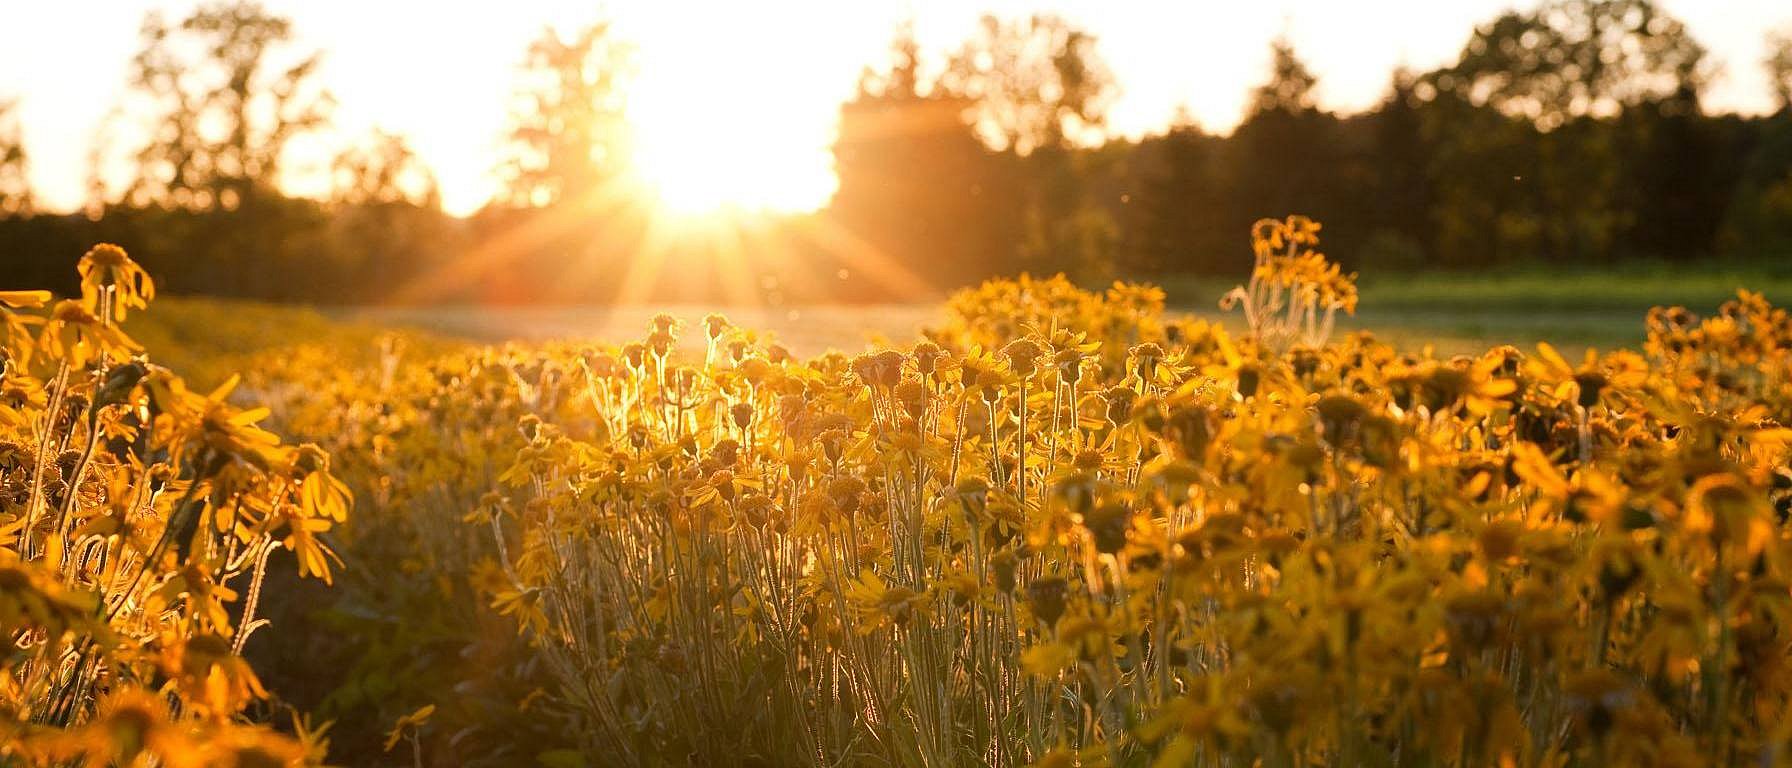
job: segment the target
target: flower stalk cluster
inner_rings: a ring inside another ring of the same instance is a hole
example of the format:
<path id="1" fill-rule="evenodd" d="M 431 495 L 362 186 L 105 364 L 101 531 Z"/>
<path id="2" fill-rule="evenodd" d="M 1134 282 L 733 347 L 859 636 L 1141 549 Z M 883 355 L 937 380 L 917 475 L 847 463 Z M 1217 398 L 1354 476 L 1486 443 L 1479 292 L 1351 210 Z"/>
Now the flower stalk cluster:
<path id="1" fill-rule="evenodd" d="M 321 763 L 325 744 L 319 730 L 295 719 L 294 738 L 246 721 L 244 711 L 267 695 L 242 653 L 250 634 L 269 624 L 257 615 L 270 557 L 283 548 L 296 556 L 299 572 L 329 580 L 332 555 L 319 536 L 346 518 L 350 502 L 345 486 L 331 474 L 329 455 L 313 446 L 290 446 L 257 425 L 268 412 L 231 403 L 234 380 L 208 393 L 191 392 L 181 378 L 150 361 L 120 326 L 129 309 L 144 310 L 155 291 L 150 277 L 119 247 L 102 243 L 80 259 L 81 298 L 56 301 L 42 291 L 0 292 L 0 639 L 0 763 L 34 765 L 300 765 Z"/>
<path id="2" fill-rule="evenodd" d="M 1746 292 L 1709 318 L 1674 309 L 1652 314 L 1645 350 L 1591 353 L 1577 366 L 1548 346 L 1445 358 L 1395 349 L 1361 332 L 1329 340 L 1329 315 L 1355 303 L 1348 280 L 1311 263 L 1312 226 L 1298 219 L 1258 227 L 1259 267 L 1243 297 L 1256 319 L 1240 338 L 1204 321 L 1166 317 L 1155 289 L 1124 285 L 1093 295 L 1060 279 L 996 281 L 954 297 L 950 322 L 913 347 L 797 360 L 778 347 L 740 341 L 720 317 L 708 322 L 709 354 L 689 363 L 661 352 L 678 328 L 660 321 L 640 345 L 492 350 L 479 364 L 515 380 L 495 397 L 526 404 L 521 449 L 471 516 L 502 552 L 476 578 L 535 648 L 592 754 L 620 764 L 843 764 L 872 758 L 898 765 L 1699 764 L 1774 763 L 1787 754 L 1792 606 L 1792 319 Z"/>

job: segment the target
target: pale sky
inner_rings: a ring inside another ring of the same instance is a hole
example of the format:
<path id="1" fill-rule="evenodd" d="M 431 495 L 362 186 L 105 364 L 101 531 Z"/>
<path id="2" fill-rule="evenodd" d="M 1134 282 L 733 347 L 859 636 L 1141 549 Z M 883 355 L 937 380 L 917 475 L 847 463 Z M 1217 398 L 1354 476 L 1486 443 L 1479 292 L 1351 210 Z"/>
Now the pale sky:
<path id="1" fill-rule="evenodd" d="M 688 168 L 728 168 L 717 179 L 677 179 L 723 201 L 752 194 L 743 188 L 765 182 L 790 193 L 770 203 L 785 208 L 815 207 L 832 191 L 830 145 L 840 102 L 851 95 L 862 66 L 883 57 L 896 25 L 912 17 L 923 50 L 941 53 L 963 41 L 984 11 L 1010 16 L 1054 11 L 1093 33 L 1122 90 L 1110 113 L 1111 128 L 1130 137 L 1161 130 L 1181 103 L 1209 130 L 1228 131 L 1240 117 L 1247 91 L 1267 75 L 1269 40 L 1283 31 L 1319 77 L 1321 106 L 1350 112 L 1370 106 L 1384 94 L 1391 70 L 1401 62 L 1423 69 L 1452 61 L 1476 25 L 1514 3 L 1498 0 L 1274 0 L 1251 2 L 947 0 L 762 0 L 751 2 L 672 0 L 596 3 L 547 0 L 460 2 L 418 0 L 267 0 L 268 7 L 295 20 L 299 45 L 325 51 L 322 83 L 338 98 L 336 142 L 378 127 L 405 135 L 441 180 L 446 208 L 460 214 L 480 207 L 496 186 L 492 177 L 518 62 L 530 41 L 548 24 L 570 27 L 597 18 L 604 9 L 639 49 L 643 83 L 640 127 L 663 156 L 697 145 L 707 156 L 684 161 Z M 0 25 L 0 99 L 17 99 L 35 187 L 46 208 L 70 210 L 83 201 L 91 150 L 102 117 L 119 102 L 144 11 L 158 8 L 177 21 L 196 3 L 147 0 L 15 0 Z M 1764 31 L 1792 22 L 1792 4 L 1779 0 L 1663 0 L 1661 5 L 1686 22 L 1722 70 L 1707 99 L 1709 109 L 1760 113 L 1769 103 L 1762 67 Z M 298 166 L 316 165 L 327 153 L 295 158 Z"/>

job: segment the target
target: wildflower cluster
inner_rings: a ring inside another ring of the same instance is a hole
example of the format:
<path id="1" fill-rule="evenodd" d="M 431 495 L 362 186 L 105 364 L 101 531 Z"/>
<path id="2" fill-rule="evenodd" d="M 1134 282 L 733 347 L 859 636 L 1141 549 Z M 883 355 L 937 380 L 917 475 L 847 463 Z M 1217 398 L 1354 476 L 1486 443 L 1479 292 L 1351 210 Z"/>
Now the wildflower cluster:
<path id="1" fill-rule="evenodd" d="M 271 554 L 291 550 L 302 573 L 330 579 L 331 555 L 318 536 L 346 518 L 350 496 L 331 471 L 329 455 L 312 446 L 289 446 L 257 425 L 267 413 L 231 403 L 232 382 L 208 393 L 190 391 L 180 377 L 150 362 L 119 324 L 131 309 L 144 309 L 155 294 L 151 278 L 117 246 L 102 243 L 80 259 L 81 297 L 59 301 L 42 291 L 0 292 L 0 638 L 0 763 L 35 765 L 301 765 L 322 762 L 322 732 L 295 718 L 292 736 L 247 722 L 243 711 L 267 695 L 241 653 L 251 633 L 267 624 L 257 614 Z"/>
<path id="2" fill-rule="evenodd" d="M 470 348 L 389 336 L 363 366 L 320 344 L 254 363 L 245 388 L 273 407 L 269 420 L 328 449 L 261 448 L 286 457 L 213 469 L 205 445 L 241 453 L 269 442 L 220 396 L 173 398 L 169 374 L 144 363 L 141 468 L 112 456 L 114 407 L 97 419 L 100 444 L 80 476 L 77 517 L 116 497 L 110 478 L 158 477 L 120 550 L 140 563 L 194 485 L 209 543 L 192 540 L 136 593 L 171 596 L 114 622 L 109 637 L 181 619 L 194 582 L 214 593 L 247 562 L 212 521 L 224 508 L 235 526 L 305 550 L 289 520 L 344 483 L 363 508 L 336 540 L 349 560 L 379 565 L 347 571 L 330 630 L 352 637 L 353 652 L 330 659 L 349 679 L 321 709 L 343 719 L 334 740 L 427 764 L 810 765 L 1781 764 L 1789 752 L 1792 535 L 1792 318 L 1748 292 L 1703 318 L 1678 307 L 1652 311 L 1642 349 L 1567 357 L 1546 346 L 1443 358 L 1332 330 L 1334 313 L 1355 309 L 1353 282 L 1315 252 L 1317 225 L 1299 217 L 1259 224 L 1243 332 L 1165 313 L 1162 291 L 1137 284 L 1084 292 L 1063 278 L 996 280 L 952 297 L 947 321 L 912 346 L 804 359 L 721 316 L 655 319 L 636 342 Z M 76 414 L 39 450 L 35 431 L 59 388 L 97 403 L 111 371 L 139 361 L 98 300 L 48 313 L 3 313 L 11 358 L 33 360 L 0 401 L 0 425 L 20 433 L 22 463 L 80 452 L 94 428 Z M 86 720 L 30 732 L 62 739 L 129 702 L 152 704 L 193 744 L 213 725 L 159 650 L 202 642 L 169 632 L 96 647 L 120 660 L 94 679 Z M 71 587 L 20 602 L 47 635 L 79 638 L 83 611 L 60 608 Z M 44 563 L 25 584 L 56 584 L 44 521 L 21 560 Z M 171 416 L 216 407 L 225 439 Z M 206 571 L 183 567 L 194 551 L 229 555 Z M 43 303 L 38 294 L 0 294 L 9 307 Z M 328 474 L 280 484 L 300 463 Z M 110 700 L 102 690 L 151 691 L 157 696 Z M 237 608 L 186 620 L 229 623 Z M 236 504 L 214 489 L 249 488 Z"/>
<path id="3" fill-rule="evenodd" d="M 575 345 L 488 350 L 422 377 L 404 402 L 453 404 L 466 424 L 511 413 L 515 430 L 460 433 L 466 451 L 515 450 L 467 519 L 490 534 L 495 556 L 474 566 L 471 578 L 528 641 L 555 685 L 548 693 L 587 753 L 616 764 L 844 764 L 868 758 L 899 765 L 1718 764 L 1783 762 L 1788 744 L 1792 575 L 1792 319 L 1748 293 L 1705 319 L 1676 308 L 1652 313 L 1644 352 L 1589 353 L 1577 366 L 1547 346 L 1446 358 L 1400 351 L 1359 333 L 1328 340 L 1332 311 L 1355 306 L 1350 282 L 1311 251 L 1317 224 L 1297 218 L 1256 228 L 1257 266 L 1240 296 L 1253 320 L 1239 339 L 1206 322 L 1166 318 L 1156 289 L 1118 286 L 1104 298 L 1056 279 L 991 282 L 952 299 L 953 320 L 911 348 L 801 360 L 709 317 L 704 361 L 674 354 L 680 323 L 660 317 L 643 340 L 616 348 Z"/>
<path id="4" fill-rule="evenodd" d="M 1024 274 L 1016 279 L 989 281 L 974 289 L 957 292 L 947 300 L 948 323 L 929 334 L 942 344 L 997 349 L 1037 328 L 1106 342 L 1093 348 L 1104 367 L 1111 371 L 1122 367 L 1131 346 L 1154 339 L 1172 338 L 1183 329 L 1165 319 L 1165 292 L 1151 284 L 1117 282 L 1105 292 L 1082 291 L 1061 274 L 1042 280 Z"/>
<path id="5" fill-rule="evenodd" d="M 1354 315 L 1357 299 L 1354 274 L 1344 274 L 1338 265 L 1330 262 L 1318 250 L 1320 224 L 1304 216 L 1293 215 L 1284 220 L 1262 219 L 1253 224 L 1251 235 L 1255 261 L 1248 283 L 1229 292 L 1222 300 L 1222 308 L 1239 307 L 1245 316 L 1250 336 L 1278 355 L 1295 343 L 1311 347 L 1322 346 L 1333 331 L 1337 310 Z"/>

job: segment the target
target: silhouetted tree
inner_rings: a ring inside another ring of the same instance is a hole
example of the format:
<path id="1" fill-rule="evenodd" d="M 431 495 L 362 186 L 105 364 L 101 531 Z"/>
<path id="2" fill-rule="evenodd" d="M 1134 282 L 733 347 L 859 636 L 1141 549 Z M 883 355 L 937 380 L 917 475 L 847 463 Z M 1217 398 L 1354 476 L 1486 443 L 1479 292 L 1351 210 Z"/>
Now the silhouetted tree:
<path id="1" fill-rule="evenodd" d="M 1638 109 L 1667 119 L 1698 114 L 1698 92 L 1705 79 L 1704 51 L 1679 22 L 1647 0 L 1551 0 L 1530 11 L 1509 11 L 1475 30 L 1456 64 L 1426 75 L 1421 86 L 1435 100 L 1424 112 L 1438 158 L 1432 177 L 1440 204 L 1431 212 L 1436 235 L 1431 249 L 1448 262 L 1468 264 L 1523 257 L 1578 264 L 1611 259 L 1627 238 L 1664 236 L 1655 222 L 1646 222 L 1625 184 L 1672 185 L 1691 178 L 1674 167 L 1633 172 L 1663 132 Z M 1614 118 L 1630 112 L 1628 138 Z M 1688 160 L 1655 154 L 1652 160 L 1673 163 Z"/>
<path id="2" fill-rule="evenodd" d="M 376 129 L 361 141 L 343 150 L 332 163 L 329 228 L 332 247 L 323 256 L 332 268 L 321 271 L 320 279 L 339 279 L 338 293 L 346 299 L 376 301 L 400 292 L 403 286 L 447 262 L 443 255 L 461 247 L 460 232 L 441 212 L 439 190 L 434 174 L 422 162 L 403 137 Z"/>
<path id="3" fill-rule="evenodd" d="M 1751 127 L 1752 148 L 1738 163 L 1738 178 L 1729 188 L 1730 199 L 1719 234 L 1717 248 L 1723 253 L 1770 262 L 1792 258 L 1792 110 L 1783 110 Z"/>
<path id="4" fill-rule="evenodd" d="M 1781 111 L 1792 109 L 1792 26 L 1768 32 L 1766 39 L 1766 46 L 1768 53 L 1763 62 L 1769 81 L 1776 108 Z"/>
<path id="5" fill-rule="evenodd" d="M 955 285 L 993 275 L 1010 263 L 1019 202 L 1007 183 L 1014 162 L 985 148 L 966 119 L 976 102 L 941 88 L 921 72 L 920 52 L 909 27 L 904 26 L 893 41 L 886 67 L 865 69 L 854 98 L 841 106 L 839 134 L 833 149 L 839 186 L 830 204 L 829 217 L 879 257 L 891 259 L 943 285 Z"/>
<path id="6" fill-rule="evenodd" d="M 419 207 L 440 208 L 439 188 L 434 174 L 420 159 L 402 136 L 376 129 L 361 142 L 340 152 L 332 164 L 331 202 L 340 205 L 369 205 L 404 203 Z"/>
<path id="7" fill-rule="evenodd" d="M 27 157 L 21 128 L 13 116 L 16 108 L 16 101 L 0 102 L 0 217 L 29 216 L 33 211 L 33 196 L 28 175 Z"/>
<path id="8" fill-rule="evenodd" d="M 972 122 L 990 147 L 1023 155 L 1043 147 L 1062 147 L 1103 138 L 1107 109 L 1116 93 L 1111 74 L 1095 50 L 1096 38 L 1054 15 L 1035 15 L 1024 19 L 1007 21 L 994 16 L 983 17 L 974 36 L 954 54 L 941 80 L 946 90 L 974 101 Z"/>
<path id="9" fill-rule="evenodd" d="M 1141 141 L 1133 152 L 1139 178 L 1138 189 L 1123 221 L 1128 229 L 1123 264 L 1131 273 L 1195 272 L 1216 273 L 1235 265 L 1227 257 L 1237 238 L 1220 235 L 1227 205 L 1227 193 L 1220 185 L 1220 149 L 1225 140 L 1205 133 L 1185 108 L 1179 108 L 1166 134 Z"/>
<path id="10" fill-rule="evenodd" d="M 1531 119 L 1546 131 L 1579 117 L 1611 115 L 1626 107 L 1666 98 L 1686 89 L 1697 93 L 1707 76 L 1702 66 L 1705 52 L 1680 21 L 1660 10 L 1652 0 L 1548 0 L 1530 11 L 1509 11 L 1477 29 L 1454 66 L 1441 73 L 1436 86 L 1456 92 L 1473 103 Z"/>
<path id="11" fill-rule="evenodd" d="M 1247 108 L 1247 119 L 1263 113 L 1302 114 L 1316 109 L 1315 90 L 1318 80 L 1296 54 L 1290 40 L 1283 36 L 1271 41 L 1271 75 L 1267 81 L 1253 89 Z"/>
<path id="12" fill-rule="evenodd" d="M 472 248 L 480 252 L 480 274 L 466 278 L 489 298 L 506 300 L 550 297 L 558 302 L 598 298 L 626 264 L 639 262 L 644 239 L 643 190 L 632 178 L 632 138 L 626 112 L 628 87 L 634 64 L 633 49 L 618 36 L 610 21 L 601 20 L 565 34 L 548 27 L 530 44 L 520 68 L 500 176 L 504 184 L 496 199 L 471 221 Z M 699 283 L 710 275 L 702 272 L 690 281 Z"/>
<path id="13" fill-rule="evenodd" d="M 948 91 L 973 100 L 972 124 L 991 147 L 1026 159 L 1020 168 L 1026 179 L 1019 258 L 1022 268 L 1041 272 L 1068 271 L 1090 278 L 1110 276 L 1120 236 L 1110 214 L 1088 197 L 1088 179 L 1104 171 L 1087 165 L 1096 158 L 1075 148 L 1105 137 L 1106 110 L 1116 92 L 1110 72 L 1096 50 L 1096 38 L 1054 15 L 1035 15 L 1026 19 L 1006 21 L 990 15 L 983 18 L 977 32 L 952 57 L 941 82 Z"/>
<path id="14" fill-rule="evenodd" d="M 236 208 L 258 191 L 275 188 L 285 151 L 292 139 L 325 126 L 334 100 L 314 84 L 322 53 L 307 54 L 296 63 L 274 72 L 274 64 L 293 35 L 290 20 L 268 12 L 259 2 L 235 1 L 203 4 L 177 25 L 169 26 L 157 12 L 148 14 L 141 31 L 142 47 L 132 62 L 132 93 L 152 116 L 150 139 L 135 153 L 136 171 L 123 197 L 131 205 L 159 205 L 191 209 Z"/>
<path id="15" fill-rule="evenodd" d="M 1253 221 L 1271 211 L 1301 211 L 1327 224 L 1327 247 L 1341 254 L 1337 230 L 1364 225 L 1353 221 L 1336 203 L 1349 197 L 1329 192 L 1353 180 L 1344 177 L 1347 157 L 1336 116 L 1317 109 L 1314 91 L 1318 82 L 1285 37 L 1271 42 L 1270 77 L 1253 91 L 1244 118 L 1229 142 L 1223 184 L 1236 203 L 1220 226 L 1230 232 L 1247 231 Z"/>
<path id="16" fill-rule="evenodd" d="M 1426 173 L 1434 205 L 1422 212 L 1432 236 L 1424 245 L 1428 264 L 1449 268 L 1460 268 L 1537 258 L 1542 229 L 1531 170 L 1537 165 L 1536 127 L 1525 118 L 1508 116 L 1490 107 L 1477 107 L 1454 92 L 1432 90 L 1433 73 L 1422 80 L 1419 89 L 1436 95 L 1420 107 L 1421 128 L 1433 156 Z"/>
<path id="17" fill-rule="evenodd" d="M 625 84 L 631 68 L 632 50 L 615 35 L 609 22 L 597 22 L 566 37 L 548 28 L 530 45 L 523 66 L 502 175 L 505 181 L 504 202 L 514 206 L 547 206 L 570 201 L 589 203 L 625 175 L 630 154 L 629 128 L 625 115 Z"/>
<path id="18" fill-rule="evenodd" d="M 1616 202 L 1627 213 L 1614 252 L 1675 260 L 1690 260 L 1711 254 L 1726 207 L 1721 202 L 1737 182 L 1741 165 L 1727 140 L 1725 124 L 1702 116 L 1696 94 L 1688 88 L 1662 99 L 1651 100 L 1629 108 L 1608 127 L 1617 156 Z"/>
<path id="19" fill-rule="evenodd" d="M 1364 266 L 1391 269 L 1410 269 L 1424 266 L 1426 246 L 1435 236 L 1427 213 L 1435 205 L 1430 172 L 1436 155 L 1425 131 L 1421 100 L 1418 94 L 1419 74 L 1402 65 L 1391 76 L 1387 95 L 1373 112 L 1361 118 L 1370 124 L 1371 142 L 1368 153 L 1371 166 L 1373 194 L 1366 196 L 1366 216 L 1360 225 L 1368 232 L 1360 259 Z"/>
<path id="20" fill-rule="evenodd" d="M 1778 112 L 1761 122 L 1758 130 L 1748 132 L 1759 136 L 1753 150 L 1739 166 L 1738 178 L 1729 187 L 1732 197 L 1718 236 L 1718 248 L 1725 252 L 1758 259 L 1792 259 L 1792 25 L 1770 33 L 1767 37 L 1768 55 L 1764 62 Z M 1726 126 L 1736 122 L 1732 119 L 1719 122 Z"/>
<path id="21" fill-rule="evenodd" d="M 251 1 L 202 3 L 177 24 L 170 24 L 157 12 L 147 14 L 141 29 L 142 46 L 134 58 L 122 113 L 147 116 L 146 139 L 132 151 L 131 178 L 116 196 L 97 173 L 89 213 L 104 213 L 93 238 L 121 242 L 172 292 L 200 292 L 287 299 L 307 294 L 308 276 L 322 261 L 324 216 L 320 202 L 289 197 L 280 190 L 287 149 L 296 138 L 326 128 L 333 100 L 317 83 L 318 53 L 302 54 L 291 51 L 292 22 Z"/>

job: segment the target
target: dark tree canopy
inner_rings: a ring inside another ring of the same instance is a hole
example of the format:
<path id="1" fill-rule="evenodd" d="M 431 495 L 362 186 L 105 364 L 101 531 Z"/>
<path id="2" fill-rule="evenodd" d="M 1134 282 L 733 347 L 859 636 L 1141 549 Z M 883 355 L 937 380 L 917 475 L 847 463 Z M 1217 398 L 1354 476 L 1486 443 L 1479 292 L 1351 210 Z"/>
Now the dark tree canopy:
<path id="1" fill-rule="evenodd" d="M 839 134 L 834 146 L 835 168 L 840 184 L 830 207 L 830 218 L 883 257 L 907 264 L 930 264 L 936 276 L 950 282 L 973 279 L 994 259 L 1001 258 L 1007 221 L 1013 219 L 1014 194 L 1007 187 L 1008 162 L 984 146 L 968 121 L 976 103 L 924 76 L 920 52 L 909 28 L 904 27 L 893 39 L 886 66 L 866 68 L 855 97 L 841 107 Z"/>
<path id="2" fill-rule="evenodd" d="M 1316 104 L 1314 91 L 1319 80 L 1297 56 L 1291 42 L 1285 37 L 1279 37 L 1271 43 L 1272 59 L 1270 79 L 1253 90 L 1247 110 L 1247 118 L 1263 112 L 1277 111 L 1296 115 L 1314 109 Z"/>

